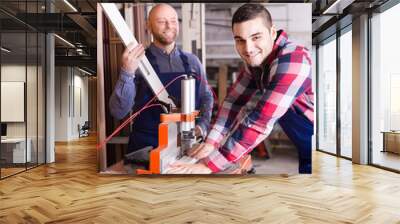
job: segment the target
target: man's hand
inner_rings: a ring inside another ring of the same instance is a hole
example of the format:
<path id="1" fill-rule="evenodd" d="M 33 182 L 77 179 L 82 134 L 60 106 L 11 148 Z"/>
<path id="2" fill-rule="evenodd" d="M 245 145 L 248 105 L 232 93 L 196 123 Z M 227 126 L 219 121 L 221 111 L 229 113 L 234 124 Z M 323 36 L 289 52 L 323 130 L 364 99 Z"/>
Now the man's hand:
<path id="1" fill-rule="evenodd" d="M 197 125 L 195 127 L 195 135 L 197 138 L 202 137 L 203 137 L 203 133 L 201 127 Z"/>
<path id="2" fill-rule="evenodd" d="M 133 43 L 132 43 L 128 45 L 124 52 L 123 52 L 121 61 L 122 63 L 122 69 L 128 73 L 133 74 L 134 74 L 138 67 L 140 61 L 144 54 L 145 53 L 144 48 L 141 44 L 139 44 L 134 47 L 133 48 Z"/>
<path id="3" fill-rule="evenodd" d="M 188 156 L 195 158 L 199 160 L 204 158 L 211 154 L 214 150 L 216 150 L 214 146 L 210 144 L 204 143 L 203 143 L 189 150 L 188 151 Z"/>
<path id="4" fill-rule="evenodd" d="M 171 164 L 168 169 L 167 174 L 208 174 L 212 173 L 211 169 L 210 169 L 204 164 L 200 162 L 201 163 L 193 164 L 184 164 L 177 162 L 172 164 Z"/>

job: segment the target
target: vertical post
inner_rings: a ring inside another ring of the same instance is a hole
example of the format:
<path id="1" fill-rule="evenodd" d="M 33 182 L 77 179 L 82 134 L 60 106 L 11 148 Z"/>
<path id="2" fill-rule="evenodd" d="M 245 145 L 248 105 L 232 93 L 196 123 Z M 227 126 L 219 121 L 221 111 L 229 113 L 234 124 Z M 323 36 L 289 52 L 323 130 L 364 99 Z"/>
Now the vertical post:
<path id="1" fill-rule="evenodd" d="M 352 114 L 352 144 L 353 148 L 352 155 L 352 159 L 354 163 L 363 164 L 368 164 L 368 16 L 364 14 L 353 20 L 352 49 L 353 54 L 352 59 L 353 64 L 352 69 L 353 76 L 352 85 L 352 90 L 353 100 L 352 105 L 353 109 Z"/>
<path id="2" fill-rule="evenodd" d="M 55 129 L 55 47 L 54 34 L 49 32 L 46 36 L 46 97 L 46 163 L 50 163 L 55 162 L 55 147 L 54 143 Z M 46 8 L 49 13 L 54 12 L 54 7 L 50 1 L 46 1 Z"/>
<path id="3" fill-rule="evenodd" d="M 97 140 L 99 144 L 104 141 L 106 137 L 105 116 L 104 88 L 104 72 L 103 49 L 103 18 L 103 11 L 101 6 L 97 3 L 97 125 L 98 129 Z M 106 155 L 106 145 L 102 146 L 104 147 L 98 149 L 97 153 L 98 165 L 98 171 L 100 172 L 105 171 L 107 166 Z"/>
<path id="4" fill-rule="evenodd" d="M 197 55 L 200 60 L 205 68 L 205 55 L 206 51 L 205 40 L 205 7 L 204 3 L 182 3 L 182 33 L 181 31 L 182 37 L 182 48 L 183 50 Z"/>
<path id="5" fill-rule="evenodd" d="M 223 64 L 224 65 L 220 65 L 218 75 L 218 101 L 219 105 L 221 105 L 227 93 L 227 79 L 228 69 L 227 65 Z"/>
<path id="6" fill-rule="evenodd" d="M 125 21 L 130 29 L 131 29 L 132 33 L 135 33 L 134 27 L 134 19 L 133 8 L 133 4 L 131 3 L 124 3 L 124 13 Z M 139 41 L 138 41 L 139 43 L 141 42 Z"/>
<path id="7" fill-rule="evenodd" d="M 46 66 L 47 71 L 46 76 L 47 89 L 46 94 L 46 124 L 46 140 L 47 144 L 46 153 L 46 163 L 50 163 L 55 161 L 54 135 L 55 131 L 55 70 L 54 72 L 55 64 L 55 57 L 54 50 L 55 46 L 54 41 L 54 36 L 51 32 L 46 35 L 46 46 L 47 44 L 46 51 L 47 49 L 46 56 L 47 63 Z"/>
<path id="8" fill-rule="evenodd" d="M 314 102 L 314 133 L 312 139 L 313 144 L 313 148 L 311 149 L 319 149 L 318 140 L 318 130 L 319 132 L 318 124 L 319 126 L 318 119 L 318 114 L 319 110 L 318 106 L 319 101 L 318 94 L 318 83 L 319 85 L 318 79 L 319 75 L 318 70 L 319 69 L 318 64 L 318 57 L 319 59 L 318 50 L 318 45 L 315 45 L 315 47 L 313 47 L 314 56 L 314 60 L 313 69 L 314 69 L 313 76 L 313 82 Z"/>
<path id="9" fill-rule="evenodd" d="M 336 154 L 337 156 L 341 156 L 341 87 L 341 72 L 340 43 L 341 45 L 340 40 L 341 32 L 339 27 L 337 27 L 336 36 Z"/>
<path id="10" fill-rule="evenodd" d="M 206 34 L 205 17 L 205 7 L 206 7 L 204 3 L 199 3 L 200 5 L 200 34 L 198 47 L 199 51 L 198 52 L 198 57 L 200 58 L 200 62 L 201 61 L 205 71 L 206 71 L 206 46 L 205 42 L 206 38 Z"/>
<path id="11" fill-rule="evenodd" d="M 191 13 L 192 13 L 191 9 L 191 5 L 195 3 L 182 3 L 181 12 L 182 16 L 182 20 L 181 24 L 182 30 L 181 34 L 182 36 L 182 48 L 183 50 L 188 52 L 192 52 L 192 47 L 191 42 L 192 38 L 192 34 L 190 25 L 191 21 Z"/>

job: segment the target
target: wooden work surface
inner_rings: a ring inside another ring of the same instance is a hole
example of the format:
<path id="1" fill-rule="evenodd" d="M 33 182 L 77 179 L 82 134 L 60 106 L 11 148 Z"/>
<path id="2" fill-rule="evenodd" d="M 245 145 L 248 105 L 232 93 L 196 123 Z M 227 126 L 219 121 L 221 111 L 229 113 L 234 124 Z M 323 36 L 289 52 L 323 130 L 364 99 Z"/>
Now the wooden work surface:
<path id="1" fill-rule="evenodd" d="M 400 175 L 369 166 L 352 165 L 350 161 L 338 158 L 319 152 L 313 152 L 313 163 L 314 171 L 313 175 L 279 176 L 212 177 L 155 177 L 110 176 L 98 175 L 96 167 L 96 159 L 95 138 L 91 137 L 67 144 L 56 145 L 56 163 L 36 168 L 27 172 L 0 181 L 0 223 L 134 223 L 386 223 L 398 223 L 400 219 Z"/>
<path id="2" fill-rule="evenodd" d="M 400 131 L 390 131 L 386 132 L 382 132 L 383 136 L 383 152 L 390 152 L 398 154 L 400 154 Z"/>

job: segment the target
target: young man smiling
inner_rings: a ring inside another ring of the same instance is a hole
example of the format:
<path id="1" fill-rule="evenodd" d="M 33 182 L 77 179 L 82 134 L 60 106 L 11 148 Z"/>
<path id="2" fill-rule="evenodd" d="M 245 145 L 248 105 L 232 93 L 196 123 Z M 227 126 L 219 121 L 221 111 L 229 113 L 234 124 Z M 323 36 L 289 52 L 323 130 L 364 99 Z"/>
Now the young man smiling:
<path id="1" fill-rule="evenodd" d="M 248 153 L 267 137 L 271 132 L 275 123 L 278 122 L 297 148 L 299 153 L 299 173 L 311 173 L 311 140 L 313 132 L 313 113 L 314 109 L 311 74 L 311 58 L 307 49 L 289 41 L 286 33 L 281 30 L 277 31 L 272 22 L 270 14 L 262 4 L 245 4 L 234 13 L 232 21 L 232 30 L 237 51 L 246 64 L 246 68 L 242 70 L 223 103 L 217 117 L 216 121 L 203 144 L 189 152 L 191 156 L 201 159 L 199 163 L 194 165 L 178 164 L 173 164 L 170 173 L 214 173 L 224 170 Z M 261 97 L 252 111 L 248 113 L 244 119 L 240 121 L 237 129 L 233 130 L 239 112 L 254 96 L 257 92 L 261 93 Z M 222 139 L 226 139 L 225 143 L 221 145 Z"/>

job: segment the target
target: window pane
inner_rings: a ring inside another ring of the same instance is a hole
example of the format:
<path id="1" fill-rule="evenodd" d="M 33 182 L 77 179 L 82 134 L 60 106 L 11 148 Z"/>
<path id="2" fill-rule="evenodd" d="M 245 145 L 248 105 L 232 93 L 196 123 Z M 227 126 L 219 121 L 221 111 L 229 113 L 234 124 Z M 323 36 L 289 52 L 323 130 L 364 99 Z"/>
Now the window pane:
<path id="1" fill-rule="evenodd" d="M 321 45 L 318 49 L 318 64 L 318 76 L 318 127 L 318 145 L 319 149 L 327 152 L 336 153 L 336 40 L 333 40 L 324 45 Z"/>
<path id="2" fill-rule="evenodd" d="M 44 108 L 45 92 L 45 78 L 44 74 L 45 56 L 45 37 L 43 33 L 40 33 L 32 27 L 1 11 L 0 16 L 4 21 L 0 25 L 0 44 L 2 48 L 0 61 L 1 69 L 1 84 L 2 101 L 0 109 L 2 113 L 2 138 L 0 152 L 1 179 L 5 177 L 35 166 L 39 163 L 43 163 L 45 159 L 44 145 L 45 112 Z M 37 24 L 35 13 L 42 13 L 44 9 L 45 1 L 1 0 L 0 7 L 7 8 L 9 12 L 22 20 L 27 20 Z M 7 102 L 2 98 L 4 97 L 8 100 Z"/>
<path id="3" fill-rule="evenodd" d="M 38 39 L 39 37 L 38 44 L 38 56 L 39 60 L 38 67 L 38 80 L 37 78 L 38 84 L 38 159 L 38 164 L 42 164 L 45 163 L 45 68 L 45 59 L 46 55 L 45 48 L 45 34 L 39 32 Z"/>
<path id="4" fill-rule="evenodd" d="M 399 109 L 400 81 L 400 70 L 398 56 L 400 49 L 400 45 L 396 44 L 400 38 L 400 33 L 398 29 L 393 29 L 400 20 L 400 3 L 392 8 L 380 14 L 376 14 L 372 19 L 372 78 L 371 82 L 372 90 L 371 108 L 372 122 L 372 163 L 398 170 L 400 170 L 400 113 Z"/>
<path id="5" fill-rule="evenodd" d="M 32 167 L 37 165 L 37 103 L 37 77 L 38 69 L 37 64 L 38 60 L 37 53 L 37 43 L 38 37 L 36 32 L 28 32 L 27 35 L 28 60 L 27 65 L 27 78 L 26 83 L 27 87 L 26 91 L 27 91 L 26 99 L 27 107 L 27 139 L 30 145 L 30 149 L 31 153 L 29 155 L 30 157 L 27 164 L 28 168 Z"/>
<path id="6" fill-rule="evenodd" d="M 341 151 L 341 155 L 347 157 L 352 158 L 352 32 L 350 31 L 340 36 L 340 70 L 341 68 L 340 77 L 340 109 L 341 131 L 341 145 L 340 149 Z"/>
<path id="7" fill-rule="evenodd" d="M 26 140 L 25 100 L 26 82 L 26 32 L 21 32 L 17 33 L 11 32 L 1 33 L 1 47 L 8 50 L 1 50 L 1 104 L 0 108 L 1 112 L 2 133 L 1 146 L 1 158 L 0 162 L 2 178 L 25 170 L 26 161 L 30 162 L 30 142 Z"/>

